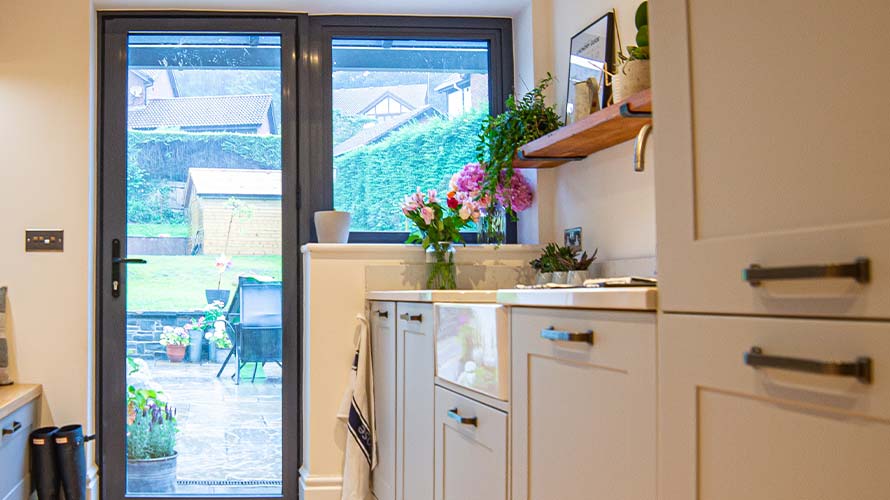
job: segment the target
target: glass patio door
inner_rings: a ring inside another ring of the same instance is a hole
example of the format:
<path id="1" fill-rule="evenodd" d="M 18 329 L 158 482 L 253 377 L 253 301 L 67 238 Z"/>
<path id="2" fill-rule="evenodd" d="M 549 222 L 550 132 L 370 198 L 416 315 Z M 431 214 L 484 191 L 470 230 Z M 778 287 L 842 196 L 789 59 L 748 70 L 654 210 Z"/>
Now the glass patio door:
<path id="1" fill-rule="evenodd" d="M 296 233 L 295 191 L 286 187 L 296 185 L 294 77 L 296 18 L 143 18 L 103 17 L 103 64 L 101 98 L 100 276 L 101 458 L 103 493 L 107 498 L 193 496 L 277 497 L 295 491 L 298 451 L 296 447 L 298 320 L 289 304 L 298 303 L 295 235 L 283 234 L 284 227 Z"/>

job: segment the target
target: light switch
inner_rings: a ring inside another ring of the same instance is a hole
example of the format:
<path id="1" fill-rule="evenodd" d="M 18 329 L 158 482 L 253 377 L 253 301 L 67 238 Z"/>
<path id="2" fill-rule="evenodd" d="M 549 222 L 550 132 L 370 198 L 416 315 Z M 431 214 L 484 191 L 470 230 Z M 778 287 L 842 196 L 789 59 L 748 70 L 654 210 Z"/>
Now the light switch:
<path id="1" fill-rule="evenodd" d="M 63 251 L 63 230 L 26 230 L 26 244 L 25 248 L 26 252 L 41 251 Z"/>

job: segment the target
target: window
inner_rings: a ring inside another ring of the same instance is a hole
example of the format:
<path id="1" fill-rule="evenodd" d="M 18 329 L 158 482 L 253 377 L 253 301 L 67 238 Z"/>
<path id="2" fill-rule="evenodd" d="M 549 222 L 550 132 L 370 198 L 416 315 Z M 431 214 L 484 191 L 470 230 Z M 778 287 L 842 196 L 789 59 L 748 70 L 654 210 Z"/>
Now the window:
<path id="1" fill-rule="evenodd" d="M 411 227 L 398 207 L 404 196 L 418 188 L 446 193 L 450 178 L 465 164 L 476 160 L 475 141 L 485 116 L 502 110 L 504 98 L 511 90 L 512 58 L 509 20 L 352 17 L 324 17 L 311 19 L 321 65 L 319 78 L 326 95 L 320 111 L 330 128 L 322 131 L 323 139 L 314 153 L 316 170 L 328 196 L 314 200 L 313 207 L 351 211 L 352 215 L 350 242 L 404 242 Z M 508 230 L 508 240 L 515 241 L 515 229 Z M 475 234 L 466 234 L 471 243 Z"/>

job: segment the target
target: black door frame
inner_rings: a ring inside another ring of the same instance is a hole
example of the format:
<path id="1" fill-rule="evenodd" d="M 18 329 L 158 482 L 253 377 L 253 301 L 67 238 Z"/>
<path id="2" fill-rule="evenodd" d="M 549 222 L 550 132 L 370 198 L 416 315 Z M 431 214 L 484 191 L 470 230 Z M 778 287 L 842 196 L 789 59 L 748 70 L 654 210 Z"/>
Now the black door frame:
<path id="1" fill-rule="evenodd" d="M 127 32 L 134 31 L 277 33 L 281 35 L 282 113 L 282 208 L 283 344 L 284 360 L 282 374 L 282 498 L 298 499 L 302 444 L 301 381 L 302 338 L 300 245 L 309 241 L 309 215 L 300 209 L 300 179 L 307 179 L 308 150 L 297 145 L 308 143 L 307 93 L 296 91 L 298 82 L 307 82 L 308 18 L 305 14 L 284 15 L 249 13 L 237 14 L 201 12 L 99 12 L 98 17 L 98 129 L 96 325 L 97 329 L 97 412 L 99 416 L 97 460 L 101 473 L 101 497 L 106 500 L 122 500 L 126 497 L 125 422 L 123 418 L 126 384 L 126 342 L 121 332 L 126 332 L 126 272 L 122 273 L 122 295 L 112 298 L 110 278 L 112 238 L 121 239 L 126 256 L 126 127 L 121 118 L 126 117 Z M 188 495 L 192 499 L 199 500 L 215 498 Z"/>

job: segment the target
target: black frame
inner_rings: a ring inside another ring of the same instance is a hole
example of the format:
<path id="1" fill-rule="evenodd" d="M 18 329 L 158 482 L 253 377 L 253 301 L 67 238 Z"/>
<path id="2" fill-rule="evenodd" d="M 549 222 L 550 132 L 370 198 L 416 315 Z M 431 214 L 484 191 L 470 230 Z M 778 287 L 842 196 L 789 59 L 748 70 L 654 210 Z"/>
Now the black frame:
<path id="1" fill-rule="evenodd" d="M 614 74 L 616 57 L 615 48 L 616 27 L 615 24 L 615 15 L 614 11 L 610 11 L 600 17 L 572 36 L 569 46 L 569 62 L 568 67 L 566 101 L 563 106 L 562 110 L 567 110 L 569 97 L 571 93 L 571 67 L 572 43 L 574 39 L 605 19 L 607 34 L 605 53 L 607 58 L 606 63 L 606 71 Z M 612 95 L 612 90 L 611 85 L 607 84 L 609 80 L 604 74 L 602 89 L 601 87 L 602 95 L 597 97 L 600 98 L 600 108 L 607 107 Z"/>
<path id="2" fill-rule="evenodd" d="M 297 499 L 299 492 L 299 469 L 302 464 L 302 381 L 301 377 L 302 341 L 300 245 L 309 241 L 308 219 L 300 208 L 300 186 L 305 187 L 307 151 L 298 144 L 308 144 L 308 117 L 306 113 L 306 92 L 295 92 L 298 82 L 307 82 L 308 19 L 306 15 L 235 14 L 202 12 L 99 12 L 98 17 L 98 104 L 99 128 L 98 132 L 97 281 L 97 413 L 100 418 L 97 461 L 102 472 L 101 495 L 108 500 L 126 499 L 125 427 L 121 415 L 125 392 L 125 343 L 112 341 L 126 328 L 125 305 L 126 272 L 121 283 L 125 293 L 119 298 L 112 297 L 110 282 L 111 239 L 118 238 L 125 241 L 126 222 L 125 217 L 126 191 L 124 186 L 126 158 L 126 129 L 119 126 L 121 116 L 126 116 L 126 53 L 127 33 L 133 31 L 263 32 L 281 34 L 282 114 L 282 217 L 283 327 L 282 338 L 285 361 L 282 373 L 282 426 L 282 498 Z M 214 498 L 189 495 L 192 499 Z"/>
<path id="3" fill-rule="evenodd" d="M 313 16 L 309 18 L 311 60 L 313 64 L 310 73 L 309 88 L 313 95 L 310 105 L 310 115 L 314 118 L 310 126 L 310 150 L 311 187 L 305 201 L 305 217 L 319 210 L 333 209 L 332 67 L 332 38 L 442 39 L 481 40 L 489 42 L 489 86 L 490 112 L 495 115 L 503 112 L 505 99 L 513 93 L 513 65 L 512 20 L 504 18 L 408 17 L 400 16 L 333 16 Z M 349 243 L 404 243 L 408 236 L 407 232 L 350 232 Z M 517 222 L 508 219 L 506 243 L 517 243 Z M 476 233 L 463 233 L 468 243 L 476 243 Z M 315 242 L 316 235 L 313 227 L 312 237 Z"/>

